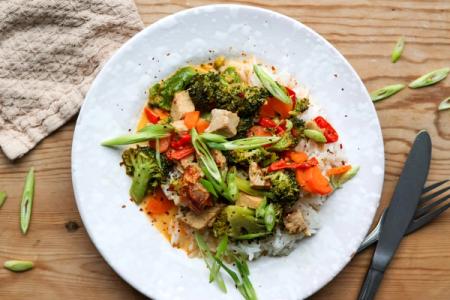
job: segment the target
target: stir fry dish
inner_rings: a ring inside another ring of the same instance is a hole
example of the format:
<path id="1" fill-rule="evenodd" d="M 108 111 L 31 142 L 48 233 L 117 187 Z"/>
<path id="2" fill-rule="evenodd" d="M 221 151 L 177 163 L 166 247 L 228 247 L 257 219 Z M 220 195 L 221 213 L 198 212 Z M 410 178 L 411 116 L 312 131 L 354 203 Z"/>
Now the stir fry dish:
<path id="1" fill-rule="evenodd" d="M 122 152 L 122 164 L 127 175 L 131 177 L 130 197 L 151 219 L 154 225 L 169 241 L 173 246 L 184 250 L 191 256 L 203 257 L 210 272 L 210 282 L 215 282 L 226 293 L 222 272 L 229 275 L 245 299 L 256 299 L 256 293 L 250 281 L 247 262 L 262 256 L 280 256 L 289 254 L 299 240 L 314 235 L 319 228 L 317 215 L 326 198 L 357 174 L 359 167 L 350 165 L 345 158 L 338 133 L 319 107 L 311 102 L 307 91 L 289 74 L 277 71 L 275 67 L 262 64 L 254 58 L 232 59 L 218 57 L 214 62 L 184 66 L 165 79 L 152 85 L 148 91 L 148 100 L 145 106 L 136 132 L 104 141 L 103 146 L 133 145 Z"/>

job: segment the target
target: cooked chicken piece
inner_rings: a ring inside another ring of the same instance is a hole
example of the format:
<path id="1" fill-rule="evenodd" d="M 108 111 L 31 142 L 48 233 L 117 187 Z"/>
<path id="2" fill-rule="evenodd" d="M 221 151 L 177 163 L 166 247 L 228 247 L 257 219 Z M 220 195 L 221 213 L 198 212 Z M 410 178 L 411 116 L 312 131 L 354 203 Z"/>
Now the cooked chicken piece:
<path id="1" fill-rule="evenodd" d="M 185 169 L 190 165 L 195 164 L 196 166 L 196 163 L 194 163 L 194 158 L 195 158 L 194 154 L 192 154 L 188 156 L 179 160 L 179 162 L 182 168 Z"/>
<path id="2" fill-rule="evenodd" d="M 187 166 L 183 174 L 183 181 L 186 183 L 191 183 L 193 184 L 198 182 L 202 174 L 200 168 L 197 164 L 192 163 Z"/>
<path id="3" fill-rule="evenodd" d="M 210 125 L 206 128 L 205 132 L 212 132 L 223 135 L 227 137 L 231 137 L 237 134 L 237 127 L 240 119 L 237 114 L 226 110 L 220 109 L 213 109 L 211 112 L 211 120 Z"/>
<path id="4" fill-rule="evenodd" d="M 270 182 L 264 178 L 264 173 L 261 168 L 260 168 L 256 162 L 251 162 L 249 166 L 249 178 L 251 186 L 252 187 L 258 189 L 270 188 Z"/>
<path id="5" fill-rule="evenodd" d="M 237 206 L 246 207 L 254 209 L 258 208 L 261 203 L 263 200 L 263 198 L 249 195 L 245 193 L 241 192 L 240 191 L 238 199 L 236 200 L 236 204 Z"/>
<path id="6" fill-rule="evenodd" d="M 184 132 L 188 131 L 188 129 L 185 124 L 184 121 L 185 120 L 178 120 L 171 123 L 171 124 L 174 128 L 176 132 Z"/>
<path id="7" fill-rule="evenodd" d="M 304 218 L 300 209 L 296 209 L 296 210 L 292 212 L 287 214 L 283 219 L 283 222 L 287 231 L 291 234 L 295 234 L 304 232 L 307 228 L 307 224 L 305 222 Z"/>
<path id="8" fill-rule="evenodd" d="M 195 107 L 187 91 L 180 91 L 175 94 L 172 103 L 171 107 L 170 114 L 173 120 L 176 121 L 182 119 L 185 113 L 195 111 Z"/>
<path id="9" fill-rule="evenodd" d="M 192 211 L 189 212 L 184 216 L 179 219 L 193 228 L 197 230 L 203 229 L 209 226 L 211 226 L 217 216 L 225 205 L 223 204 L 216 204 L 215 206 L 207 208 L 199 213 L 192 212 Z"/>
<path id="10" fill-rule="evenodd" d="M 221 169 L 225 167 L 226 167 L 226 158 L 222 153 L 220 150 L 215 149 L 211 149 L 210 151 L 212 155 L 214 160 L 219 168 Z"/>
<path id="11" fill-rule="evenodd" d="M 194 183 L 196 184 L 191 184 L 190 183 L 188 193 L 189 191 L 189 196 L 195 208 L 200 211 L 201 210 L 208 206 L 212 206 L 212 202 L 210 194 L 204 187 L 201 183 Z"/>

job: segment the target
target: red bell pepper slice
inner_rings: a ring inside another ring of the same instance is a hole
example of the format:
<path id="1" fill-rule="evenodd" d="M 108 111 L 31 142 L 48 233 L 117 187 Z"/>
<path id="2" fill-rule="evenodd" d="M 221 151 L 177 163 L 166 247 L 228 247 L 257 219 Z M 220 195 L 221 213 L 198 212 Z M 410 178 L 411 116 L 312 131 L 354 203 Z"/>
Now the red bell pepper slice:
<path id="1" fill-rule="evenodd" d="M 144 108 L 146 109 L 144 109 L 147 120 L 151 123 L 154 124 L 158 123 L 158 122 L 160 119 L 161 118 L 152 111 L 152 110 L 147 107 Z"/>
<path id="2" fill-rule="evenodd" d="M 319 116 L 314 119 L 314 120 L 318 127 L 322 129 L 325 137 L 328 143 L 336 142 L 338 139 L 338 135 L 336 131 L 322 116 Z"/>
<path id="3" fill-rule="evenodd" d="M 192 154 L 196 151 L 195 150 L 192 146 L 188 146 L 188 147 L 182 149 L 176 150 L 172 149 L 168 151 L 166 155 L 168 159 L 173 160 L 179 160 Z"/>
<path id="4" fill-rule="evenodd" d="M 177 140 L 173 140 L 171 143 L 171 147 L 177 149 L 179 149 L 191 143 L 191 135 L 187 133 L 183 135 Z"/>
<path id="5" fill-rule="evenodd" d="M 274 121 L 269 118 L 265 117 L 261 117 L 258 123 L 263 127 L 268 128 L 273 128 L 277 127 L 277 125 Z"/>
<path id="6" fill-rule="evenodd" d="M 296 102 L 296 93 L 291 89 L 287 87 L 285 87 L 286 90 L 289 97 L 291 98 L 292 102 L 292 107 L 295 108 Z"/>

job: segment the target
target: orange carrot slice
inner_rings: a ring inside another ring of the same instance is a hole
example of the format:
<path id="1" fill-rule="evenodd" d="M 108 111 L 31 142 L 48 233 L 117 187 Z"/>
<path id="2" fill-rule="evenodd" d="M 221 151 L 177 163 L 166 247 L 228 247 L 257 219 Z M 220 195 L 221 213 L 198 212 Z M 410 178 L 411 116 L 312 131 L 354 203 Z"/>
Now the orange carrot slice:
<path id="1" fill-rule="evenodd" d="M 308 155 L 304 152 L 300 152 L 292 151 L 290 152 L 289 153 L 289 158 L 296 163 L 302 163 L 308 160 Z"/>
<path id="2" fill-rule="evenodd" d="M 335 175 L 339 175 L 344 173 L 351 169 L 351 165 L 343 165 L 345 166 L 335 167 L 328 170 L 327 171 L 327 175 L 330 176 Z"/>
<path id="3" fill-rule="evenodd" d="M 185 114 L 184 121 L 185 124 L 188 129 L 191 129 L 195 127 L 198 121 L 200 116 L 200 112 L 198 111 L 192 111 L 194 112 L 189 112 Z"/>
<path id="4" fill-rule="evenodd" d="M 201 118 L 200 118 L 197 123 L 195 127 L 198 133 L 200 133 L 200 134 L 204 132 L 209 125 L 209 122 Z"/>

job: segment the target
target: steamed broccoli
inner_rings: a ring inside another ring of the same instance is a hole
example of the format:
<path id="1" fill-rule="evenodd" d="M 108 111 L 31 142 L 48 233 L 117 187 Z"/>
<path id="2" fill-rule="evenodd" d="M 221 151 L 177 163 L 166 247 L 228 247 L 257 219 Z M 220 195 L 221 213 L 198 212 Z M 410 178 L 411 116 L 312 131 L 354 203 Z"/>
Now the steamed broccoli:
<path id="1" fill-rule="evenodd" d="M 232 238 L 239 239 L 248 235 L 254 235 L 255 237 L 263 235 L 267 233 L 266 230 L 264 220 L 256 218 L 254 210 L 248 208 L 232 205 L 228 205 L 230 206 L 225 207 L 220 214 L 213 224 L 213 232 L 216 237 L 226 235 Z"/>
<path id="2" fill-rule="evenodd" d="M 153 85 L 149 90 L 149 95 L 148 104 L 151 106 L 156 106 L 166 110 L 170 110 L 172 101 L 175 93 L 180 91 L 184 89 L 194 76 L 197 73 L 193 67 L 188 66 L 181 68 L 175 72 L 172 76 L 160 82 Z"/>
<path id="3" fill-rule="evenodd" d="M 234 139 L 238 139 L 247 137 L 247 133 L 252 126 L 253 126 L 254 122 L 252 117 L 241 117 L 238 124 L 237 129 L 237 133 L 234 138 Z"/>
<path id="4" fill-rule="evenodd" d="M 269 200 L 276 202 L 286 203 L 290 203 L 294 202 L 298 200 L 300 191 L 293 172 L 290 170 L 285 170 L 272 173 L 267 176 L 271 183 L 270 191 L 266 195 Z"/>
<path id="5" fill-rule="evenodd" d="M 127 175 L 132 176 L 132 184 L 130 188 L 130 195 L 134 202 L 139 204 L 147 194 L 153 192 L 162 182 L 167 176 L 169 171 L 170 165 L 169 161 L 163 156 L 161 156 L 161 169 L 158 165 L 155 155 L 155 151 L 147 147 L 138 147 L 125 150 L 122 155 L 122 163 L 125 167 Z"/>
<path id="6" fill-rule="evenodd" d="M 228 68 L 223 73 L 210 72 L 202 74 L 198 74 L 193 77 L 189 85 L 188 90 L 190 96 L 196 108 L 203 112 L 210 111 L 214 108 L 224 109 L 230 111 L 235 112 L 241 117 L 253 116 L 259 108 L 265 101 L 269 95 L 266 89 L 259 87 L 251 87 L 240 81 L 240 79 L 233 69 Z"/>
<path id="7" fill-rule="evenodd" d="M 278 155 L 274 152 L 270 152 L 261 147 L 256 149 L 248 150 L 237 150 L 227 151 L 227 158 L 230 163 L 246 167 L 252 162 L 263 162 L 267 160 L 271 162 L 278 159 Z"/>
<path id="8" fill-rule="evenodd" d="M 298 140 L 296 137 L 294 137 L 290 130 L 288 130 L 282 135 L 280 140 L 271 146 L 269 149 L 275 151 L 283 151 L 292 146 L 294 146 L 297 144 Z"/>
<path id="9" fill-rule="evenodd" d="M 294 109 L 290 112 L 292 113 L 290 114 L 297 115 L 304 112 L 305 111 L 309 108 L 309 99 L 307 98 L 300 98 L 302 99 L 297 98 L 296 101 Z"/>

